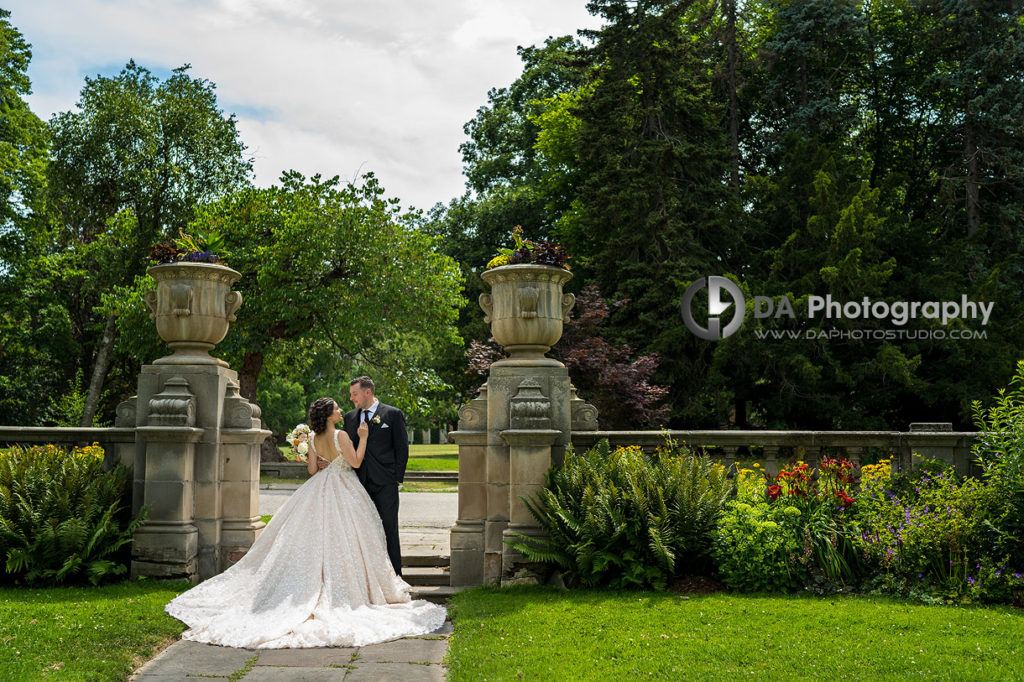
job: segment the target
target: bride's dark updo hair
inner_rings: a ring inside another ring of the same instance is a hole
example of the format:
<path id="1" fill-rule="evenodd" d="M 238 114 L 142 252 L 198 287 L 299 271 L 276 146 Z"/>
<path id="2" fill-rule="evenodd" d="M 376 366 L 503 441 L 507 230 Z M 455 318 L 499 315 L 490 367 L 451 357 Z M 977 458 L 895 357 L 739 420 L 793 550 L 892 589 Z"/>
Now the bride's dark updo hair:
<path id="1" fill-rule="evenodd" d="M 318 434 L 325 431 L 328 417 L 334 412 L 335 406 L 335 402 L 332 398 L 326 397 L 321 397 L 314 401 L 311 405 L 308 412 L 308 423 L 313 432 Z"/>

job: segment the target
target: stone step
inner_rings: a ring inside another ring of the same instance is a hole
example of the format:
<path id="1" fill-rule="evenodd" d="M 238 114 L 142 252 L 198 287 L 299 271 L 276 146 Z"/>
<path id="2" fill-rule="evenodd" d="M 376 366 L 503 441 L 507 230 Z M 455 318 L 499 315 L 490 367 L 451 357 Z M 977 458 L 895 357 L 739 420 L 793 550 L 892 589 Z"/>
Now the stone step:
<path id="1" fill-rule="evenodd" d="M 452 587 L 448 585 L 428 586 L 418 586 L 414 585 L 411 592 L 412 599 L 424 599 L 436 603 L 443 603 L 456 593 L 469 588 L 463 587 Z"/>
<path id="2" fill-rule="evenodd" d="M 433 554 L 407 554 L 403 553 L 402 560 L 403 572 L 406 567 L 447 567 L 451 564 L 449 555 Z"/>
<path id="3" fill-rule="evenodd" d="M 447 482 L 456 485 L 458 482 L 458 471 L 406 471 L 404 480 L 410 482 L 416 481 Z"/>
<path id="4" fill-rule="evenodd" d="M 447 567 L 435 567 L 415 566 L 413 567 L 403 567 L 403 579 L 411 585 L 419 587 L 420 586 L 450 585 L 450 573 Z"/>

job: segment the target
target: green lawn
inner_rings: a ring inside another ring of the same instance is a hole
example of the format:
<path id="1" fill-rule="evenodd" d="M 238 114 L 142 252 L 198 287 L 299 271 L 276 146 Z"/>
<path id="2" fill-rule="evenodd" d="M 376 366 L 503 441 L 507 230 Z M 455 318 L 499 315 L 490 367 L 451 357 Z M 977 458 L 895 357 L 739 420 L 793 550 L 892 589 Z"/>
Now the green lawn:
<path id="1" fill-rule="evenodd" d="M 400 492 L 446 492 L 457 493 L 457 485 L 453 483 L 426 481 L 413 481 L 405 480 L 400 486 Z"/>
<path id="2" fill-rule="evenodd" d="M 485 680 L 569 680 L 698 679 L 703 680 L 770 679 L 953 680 L 1024 679 L 1024 612 L 1010 607 L 959 607 L 925 606 L 872 597 L 755 596 L 724 594 L 682 596 L 673 593 L 580 591 L 567 592 L 542 587 L 505 589 L 479 588 L 457 594 L 451 602 L 454 631 L 449 644 L 449 679 L 455 682 Z"/>
<path id="3" fill-rule="evenodd" d="M 410 458 L 406 470 L 417 471 L 458 471 L 458 446 L 453 444 L 421 445 L 410 445 Z M 292 454 L 291 447 L 286 445 L 278 447 L 286 457 L 290 459 Z M 269 478 L 266 482 L 272 482 Z"/>
<path id="4" fill-rule="evenodd" d="M 78 680 L 125 680 L 135 668 L 153 655 L 157 649 L 177 638 L 184 629 L 183 625 L 162 611 L 169 600 L 190 586 L 186 583 L 169 583 L 157 581 L 131 581 L 103 587 L 34 589 L 24 588 L 0 588 L 0 680 L 33 680 L 43 678 Z"/>

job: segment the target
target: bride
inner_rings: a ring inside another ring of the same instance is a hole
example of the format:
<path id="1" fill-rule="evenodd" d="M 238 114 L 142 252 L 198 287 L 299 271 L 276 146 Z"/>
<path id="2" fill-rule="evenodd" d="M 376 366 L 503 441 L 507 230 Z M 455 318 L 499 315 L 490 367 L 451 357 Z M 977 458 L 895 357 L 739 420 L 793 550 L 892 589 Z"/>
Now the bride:
<path id="1" fill-rule="evenodd" d="M 355 450 L 346 432 L 334 428 L 342 413 L 331 398 L 318 398 L 309 409 L 309 423 L 313 433 L 308 469 L 312 477 L 297 490 L 274 516 L 245 556 L 229 569 L 178 596 L 166 606 L 167 613 L 189 625 L 182 639 L 240 648 L 295 648 L 337 646 L 359 646 L 431 632 L 442 625 L 447 615 L 444 607 L 409 597 L 410 586 L 395 574 L 387 554 L 383 528 L 374 506 L 354 470 L 361 465 L 367 442 L 366 423 L 359 426 L 360 446 Z M 329 461 L 329 466 L 317 475 L 316 457 Z"/>

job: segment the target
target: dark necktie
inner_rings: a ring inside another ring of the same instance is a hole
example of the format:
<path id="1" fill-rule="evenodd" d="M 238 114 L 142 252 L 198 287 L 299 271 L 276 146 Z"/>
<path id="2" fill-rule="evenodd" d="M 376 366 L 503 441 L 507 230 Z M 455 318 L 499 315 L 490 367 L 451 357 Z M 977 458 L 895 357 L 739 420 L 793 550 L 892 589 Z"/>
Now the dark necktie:
<path id="1" fill-rule="evenodd" d="M 366 422 L 369 427 L 370 417 L 370 412 L 367 408 L 367 410 L 364 410 L 364 422 Z"/>

